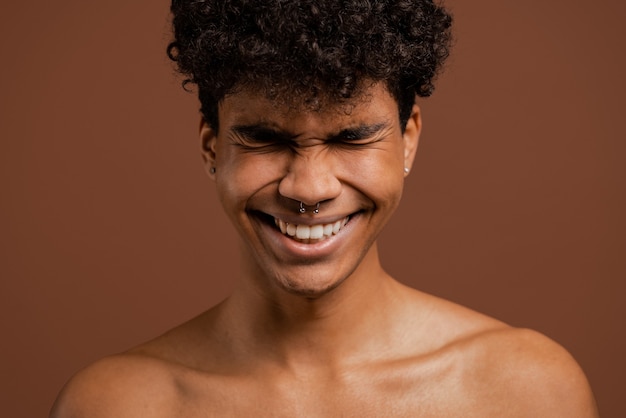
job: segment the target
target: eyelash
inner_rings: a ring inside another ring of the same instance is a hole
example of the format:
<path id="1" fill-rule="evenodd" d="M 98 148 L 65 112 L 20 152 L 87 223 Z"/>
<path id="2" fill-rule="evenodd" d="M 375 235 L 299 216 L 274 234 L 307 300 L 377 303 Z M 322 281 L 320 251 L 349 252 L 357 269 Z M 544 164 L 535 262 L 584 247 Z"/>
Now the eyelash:
<path id="1" fill-rule="evenodd" d="M 234 144 L 245 152 L 264 154 L 289 151 L 291 153 L 297 154 L 299 147 L 293 144 L 277 143 L 271 143 L 264 144 L 260 143 L 250 144 L 242 143 L 246 141 L 242 141 Z M 331 149 L 341 151 L 341 150 L 352 151 L 363 149 L 380 141 L 380 139 L 372 140 L 360 140 L 365 142 L 343 141 L 340 140 L 336 141 L 329 141 L 326 145 Z"/>
<path id="2" fill-rule="evenodd" d="M 366 138 L 365 139 L 345 140 L 341 140 L 333 141 L 329 142 L 330 145 L 348 148 L 358 148 L 373 144 L 379 142 L 383 138 L 378 139 Z"/>
<path id="3" fill-rule="evenodd" d="M 239 148 L 246 152 L 262 154 L 281 152 L 292 149 L 290 147 L 286 147 L 282 144 L 252 145 L 245 144 L 239 143 L 234 144 Z"/>

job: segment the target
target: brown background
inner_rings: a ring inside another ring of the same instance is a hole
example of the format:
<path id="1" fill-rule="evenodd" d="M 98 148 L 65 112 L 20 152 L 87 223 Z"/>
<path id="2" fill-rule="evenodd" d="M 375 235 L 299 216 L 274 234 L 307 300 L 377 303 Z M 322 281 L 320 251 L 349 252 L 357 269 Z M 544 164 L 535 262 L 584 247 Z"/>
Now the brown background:
<path id="1" fill-rule="evenodd" d="M 196 314 L 223 298 L 231 286 L 228 273 L 236 262 L 234 235 L 201 168 L 197 136 L 198 114 L 194 96 L 182 92 L 163 53 L 168 37 L 167 0 L 37 1 L 1 3 L 0 10 L 0 103 L 0 339 L 0 415 L 11 418 L 45 416 L 59 388 L 75 371 L 102 356 L 137 344 Z M 626 201 L 624 157 L 626 149 L 625 62 L 625 3 L 618 0 L 525 0 L 449 0 L 456 17 L 457 48 L 433 98 L 422 102 L 425 126 L 416 165 L 410 177 L 403 205 L 381 239 L 384 263 L 393 274 L 404 282 L 520 326 L 540 330 L 568 348 L 587 372 L 604 417 L 626 417 L 625 391 Z"/>

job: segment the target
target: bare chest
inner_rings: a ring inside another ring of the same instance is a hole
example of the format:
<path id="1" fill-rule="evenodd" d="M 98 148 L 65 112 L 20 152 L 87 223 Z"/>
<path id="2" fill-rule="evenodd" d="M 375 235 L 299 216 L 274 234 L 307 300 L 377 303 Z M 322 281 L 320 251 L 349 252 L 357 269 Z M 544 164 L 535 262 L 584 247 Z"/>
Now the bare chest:
<path id="1" fill-rule="evenodd" d="M 180 417 L 240 417 L 244 416 L 265 417 L 403 417 L 472 416 L 468 409 L 474 401 L 451 375 L 431 375 L 427 381 L 424 376 L 415 376 L 409 372 L 401 375 L 361 375 L 343 376 L 337 379 L 285 378 L 256 377 L 238 378 L 218 378 L 189 380 L 180 385 L 175 409 Z"/>

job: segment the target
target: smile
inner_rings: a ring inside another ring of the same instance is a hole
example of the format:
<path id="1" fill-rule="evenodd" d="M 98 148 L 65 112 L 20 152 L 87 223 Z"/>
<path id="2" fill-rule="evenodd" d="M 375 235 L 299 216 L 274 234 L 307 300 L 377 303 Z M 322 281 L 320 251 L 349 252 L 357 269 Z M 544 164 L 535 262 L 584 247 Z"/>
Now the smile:
<path id="1" fill-rule="evenodd" d="M 344 218 L 333 223 L 312 225 L 299 225 L 287 223 L 280 219 L 274 217 L 274 221 L 276 225 L 284 235 L 301 240 L 312 240 L 321 241 L 339 233 L 342 227 L 345 226 L 349 219 L 349 217 Z"/>

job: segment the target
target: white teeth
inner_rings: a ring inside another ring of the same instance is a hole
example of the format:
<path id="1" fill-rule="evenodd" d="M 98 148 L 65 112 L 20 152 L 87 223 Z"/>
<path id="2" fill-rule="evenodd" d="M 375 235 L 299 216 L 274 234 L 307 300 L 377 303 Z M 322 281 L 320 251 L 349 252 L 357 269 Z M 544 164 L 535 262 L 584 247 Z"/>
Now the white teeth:
<path id="1" fill-rule="evenodd" d="M 314 240 L 322 240 L 338 233 L 343 226 L 348 222 L 349 218 L 347 217 L 342 220 L 327 224 L 321 224 L 309 226 L 310 225 L 296 225 L 287 223 L 277 218 L 274 219 L 275 223 L 283 234 L 303 240 L 313 239 Z"/>
<path id="2" fill-rule="evenodd" d="M 296 230 L 296 237 L 299 239 L 309 239 L 310 237 L 310 227 L 305 225 L 297 225 Z"/>
<path id="3" fill-rule="evenodd" d="M 338 221 L 333 224 L 333 233 L 336 234 L 337 234 L 342 226 L 341 221 Z"/>
<path id="4" fill-rule="evenodd" d="M 324 235 L 324 226 L 322 225 L 315 225 L 311 227 L 310 228 L 310 234 L 309 238 L 312 239 L 321 239 Z"/>
<path id="5" fill-rule="evenodd" d="M 275 226 L 276 224 L 284 235 L 287 231 L 287 224 L 281 220 L 277 218 L 274 218 L 275 222 Z"/>

